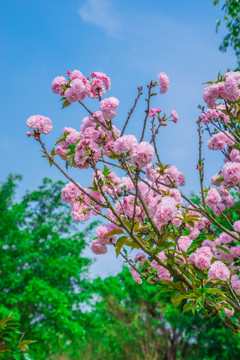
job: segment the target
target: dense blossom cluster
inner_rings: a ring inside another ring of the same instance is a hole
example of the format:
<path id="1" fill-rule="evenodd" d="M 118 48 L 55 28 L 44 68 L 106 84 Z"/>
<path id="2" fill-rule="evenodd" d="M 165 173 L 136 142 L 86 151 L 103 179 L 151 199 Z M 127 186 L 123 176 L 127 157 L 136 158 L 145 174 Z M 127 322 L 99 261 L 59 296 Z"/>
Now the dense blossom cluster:
<path id="1" fill-rule="evenodd" d="M 51 120 L 47 117 L 40 115 L 34 115 L 29 117 L 26 123 L 29 128 L 32 129 L 36 130 L 41 134 L 47 134 L 51 132 L 52 130 L 52 124 Z"/>
<path id="2" fill-rule="evenodd" d="M 114 97 L 102 98 L 111 85 L 109 77 L 99 72 L 91 73 L 90 77 L 85 77 L 79 70 L 67 71 L 68 79 L 62 76 L 56 77 L 51 84 L 53 92 L 62 96 L 63 108 L 76 101 L 82 102 L 86 97 L 99 99 L 99 107 L 93 111 L 88 110 L 88 116 L 84 118 L 78 130 L 69 127 L 65 128 L 51 156 L 44 150 L 50 161 L 54 163 L 54 156 L 58 155 L 67 165 L 82 169 L 90 167 L 93 171 L 91 186 L 83 187 L 76 182 L 70 182 L 62 189 L 62 199 L 71 205 L 73 218 L 79 222 L 89 220 L 92 215 L 102 215 L 107 222 L 96 229 L 96 236 L 91 245 L 91 250 L 96 254 L 105 254 L 109 246 L 114 246 L 117 254 L 121 253 L 129 264 L 132 276 L 140 285 L 145 277 L 149 282 L 167 284 L 173 290 L 183 294 L 190 304 L 212 309 L 215 301 L 218 311 L 229 317 L 233 316 L 235 296 L 240 295 L 240 222 L 238 214 L 234 209 L 239 202 L 240 184 L 240 136 L 238 129 L 240 86 L 240 72 L 227 72 L 204 90 L 203 97 L 208 107 L 198 119 L 200 152 L 197 167 L 200 175 L 201 191 L 201 198 L 199 202 L 194 202 L 183 194 L 179 187 L 185 186 L 185 176 L 173 165 L 163 165 L 160 160 L 156 145 L 156 137 L 160 128 L 170 121 L 177 123 L 178 115 L 174 109 L 168 118 L 160 108 L 150 108 L 151 92 L 147 100 L 148 104 L 142 135 L 140 141 L 133 135 L 122 132 L 113 124 L 120 101 Z M 209 132 L 208 149 L 216 151 L 221 151 L 224 155 L 224 163 L 218 174 L 212 176 L 212 187 L 204 188 L 203 177 L 203 161 L 201 157 L 201 143 L 202 122 Z M 43 135 L 49 133 L 52 127 L 50 119 L 37 115 L 29 118 L 27 124 L 34 132 L 34 137 L 39 140 L 36 131 Z M 169 90 L 169 80 L 166 74 L 161 71 L 156 82 L 151 82 L 149 89 L 159 86 L 159 91 L 162 95 Z M 151 123 L 152 136 L 149 142 L 144 141 L 145 129 L 147 117 Z M 141 249 L 133 259 L 129 259 L 127 248 Z M 202 293 L 195 288 L 204 289 L 206 297 L 204 301 L 196 300 Z M 182 284 L 178 288 L 177 281 Z"/>

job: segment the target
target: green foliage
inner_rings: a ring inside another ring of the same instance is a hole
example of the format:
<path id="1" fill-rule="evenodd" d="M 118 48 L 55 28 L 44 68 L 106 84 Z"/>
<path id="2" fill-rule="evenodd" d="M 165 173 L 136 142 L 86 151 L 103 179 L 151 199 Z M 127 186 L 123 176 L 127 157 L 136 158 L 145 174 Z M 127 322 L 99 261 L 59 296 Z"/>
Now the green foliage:
<path id="1" fill-rule="evenodd" d="M 7 318 L 0 320 L 0 355 L 3 359 L 16 360 L 32 360 L 33 358 L 29 355 L 28 346 L 35 341 L 24 339 L 25 333 L 19 331 L 20 324 L 15 320 L 17 319 L 12 318 L 10 314 Z"/>
<path id="2" fill-rule="evenodd" d="M 238 0 L 225 0 L 221 10 L 223 10 L 225 14 L 224 18 L 228 32 L 226 36 L 224 37 L 219 49 L 223 52 L 226 52 L 229 46 L 231 46 L 234 50 L 237 57 L 238 66 L 240 66 L 240 1 Z M 219 4 L 221 0 L 215 0 L 213 3 L 215 6 Z M 217 31 L 219 27 L 221 23 L 221 21 L 220 20 L 217 20 Z"/>
<path id="3" fill-rule="evenodd" d="M 85 233 L 76 231 L 72 222 L 68 206 L 61 201 L 60 191 L 64 183 L 60 182 L 53 183 L 50 179 L 44 179 L 41 186 L 35 191 L 26 194 L 21 202 L 14 203 L 15 189 L 20 176 L 10 176 L 0 188 L 0 240 L 1 254 L 0 263 L 1 277 L 0 318 L 6 317 L 11 311 L 14 317 L 22 324 L 22 330 L 38 341 L 31 346 L 37 360 L 46 359 L 47 356 L 70 348 L 73 353 L 79 348 L 79 344 L 85 340 L 85 332 L 81 321 L 82 313 L 79 305 L 88 297 L 86 273 L 91 261 L 81 255 L 85 245 Z"/>
<path id="4" fill-rule="evenodd" d="M 240 340 L 238 336 L 233 336 L 231 331 L 225 328 L 219 320 L 214 318 L 204 318 L 202 314 L 189 312 L 181 313 L 190 305 L 185 298 L 180 308 L 173 307 L 168 293 L 162 292 L 162 286 L 153 285 L 146 282 L 140 285 L 136 284 L 132 278 L 128 269 L 124 268 L 122 272 L 115 277 L 109 277 L 103 280 L 99 278 L 94 280 L 91 289 L 95 295 L 92 301 L 93 310 L 88 312 L 87 316 L 86 329 L 88 336 L 88 343 L 80 353 L 79 358 L 86 360 L 126 360 L 161 360 L 219 360 L 228 360 L 231 353 L 231 360 L 239 359 Z"/>

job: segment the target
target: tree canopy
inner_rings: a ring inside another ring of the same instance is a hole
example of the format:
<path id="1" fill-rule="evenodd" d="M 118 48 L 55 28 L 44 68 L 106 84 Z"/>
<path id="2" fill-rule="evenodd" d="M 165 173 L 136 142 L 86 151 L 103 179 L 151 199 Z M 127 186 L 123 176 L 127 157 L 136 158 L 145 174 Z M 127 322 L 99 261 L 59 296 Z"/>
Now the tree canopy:
<path id="1" fill-rule="evenodd" d="M 74 352 L 85 338 L 85 331 L 82 325 L 80 304 L 88 297 L 86 273 L 92 261 L 82 255 L 85 245 L 86 233 L 75 230 L 72 222 L 68 207 L 62 202 L 60 190 L 63 184 L 59 181 L 55 183 L 49 179 L 45 178 L 37 190 L 26 194 L 22 201 L 15 202 L 15 190 L 20 176 L 10 176 L 0 188 L 0 235 L 1 257 L 0 261 L 1 277 L 1 295 L 0 318 L 6 318 L 11 311 L 16 319 L 20 321 L 22 330 L 26 332 L 28 337 L 37 341 L 30 347 L 38 360 L 45 359 L 49 355 L 69 348 Z"/>
<path id="2" fill-rule="evenodd" d="M 228 32 L 224 37 L 222 42 L 219 48 L 222 52 L 226 52 L 229 47 L 231 47 L 234 49 L 236 57 L 237 57 L 238 67 L 240 66 L 240 4 L 239 0 L 226 0 L 223 2 L 222 9 L 225 14 L 224 19 Z M 216 0 L 213 2 L 215 6 L 219 5 L 221 2 L 220 0 Z M 217 31 L 221 23 L 221 20 L 217 20 Z"/>
<path id="3" fill-rule="evenodd" d="M 111 276 L 104 279 L 99 278 L 94 280 L 91 288 L 95 295 L 93 299 L 92 310 L 87 314 L 89 319 L 87 324 L 88 343 L 80 354 L 80 358 L 88 359 L 123 360 L 127 359 L 150 360 L 194 360 L 198 359 L 205 360 L 229 359 L 229 354 L 231 351 L 231 359 L 239 359 L 240 340 L 238 336 L 234 337 L 229 329 L 225 328 L 218 319 L 211 318 L 205 319 L 202 314 L 188 312 L 181 314 L 182 308 L 174 308 L 169 295 L 160 288 L 145 281 L 140 285 L 136 285 L 127 267 L 121 272 L 115 277 Z"/>

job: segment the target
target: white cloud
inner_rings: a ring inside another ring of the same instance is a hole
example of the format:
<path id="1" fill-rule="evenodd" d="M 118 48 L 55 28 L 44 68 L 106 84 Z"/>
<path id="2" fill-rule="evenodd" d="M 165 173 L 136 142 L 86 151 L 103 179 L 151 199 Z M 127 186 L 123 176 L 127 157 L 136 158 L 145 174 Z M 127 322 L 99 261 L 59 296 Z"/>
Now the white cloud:
<path id="1" fill-rule="evenodd" d="M 120 29 L 120 23 L 118 15 L 114 9 L 112 4 L 112 0 L 87 0 L 79 9 L 79 14 L 84 22 L 92 24 L 101 28 L 110 36 L 114 37 L 118 36 Z"/>

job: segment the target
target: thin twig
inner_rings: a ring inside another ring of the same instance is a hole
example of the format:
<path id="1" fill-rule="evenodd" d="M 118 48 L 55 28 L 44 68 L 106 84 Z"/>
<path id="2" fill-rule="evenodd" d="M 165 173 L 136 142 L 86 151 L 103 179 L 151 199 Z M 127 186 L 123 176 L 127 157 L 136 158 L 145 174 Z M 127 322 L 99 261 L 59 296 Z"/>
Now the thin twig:
<path id="1" fill-rule="evenodd" d="M 143 93 L 142 91 L 143 89 L 141 85 L 139 88 L 138 86 L 138 94 L 136 99 L 135 99 L 133 107 L 131 108 L 128 114 L 127 120 L 126 121 L 123 127 L 121 134 L 122 137 L 124 133 L 124 132 L 129 121 L 131 117 L 131 116 L 135 109 L 138 101 L 140 97 Z"/>
<path id="2" fill-rule="evenodd" d="M 151 94 L 151 90 L 153 86 L 154 86 L 152 80 L 148 86 L 147 84 L 148 90 L 148 95 L 147 99 L 145 99 L 147 103 L 147 108 L 145 112 L 146 112 L 145 118 L 144 121 L 142 133 L 141 137 L 140 142 L 142 142 L 144 137 L 146 126 L 147 121 L 150 108 L 150 100 L 152 95 Z"/>
<path id="3" fill-rule="evenodd" d="M 199 171 L 200 181 L 202 200 L 204 208 L 206 209 L 206 206 L 205 197 L 203 184 L 204 174 L 204 160 L 202 157 L 202 142 L 203 144 L 202 137 L 202 130 L 201 123 L 201 119 L 200 116 L 197 123 L 198 125 L 198 130 L 199 144 L 199 162 L 198 160 L 199 167 Z"/>

